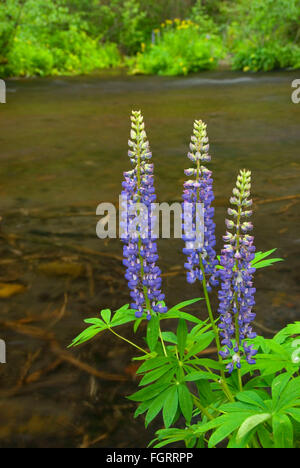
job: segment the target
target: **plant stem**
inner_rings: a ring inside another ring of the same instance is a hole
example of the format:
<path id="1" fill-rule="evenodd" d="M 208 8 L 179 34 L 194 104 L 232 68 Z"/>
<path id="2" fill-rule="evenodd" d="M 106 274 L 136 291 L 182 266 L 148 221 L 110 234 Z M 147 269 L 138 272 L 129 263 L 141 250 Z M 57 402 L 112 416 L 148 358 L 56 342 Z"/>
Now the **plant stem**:
<path id="1" fill-rule="evenodd" d="M 238 355 L 240 358 L 240 329 L 238 319 L 239 319 L 238 298 L 237 293 L 236 291 L 234 296 L 235 300 L 236 312 L 235 318 L 236 340 L 238 348 Z M 237 236 L 236 249 L 237 253 L 239 251 L 240 243 L 240 223 L 242 210 L 241 205 L 241 203 L 240 203 L 238 212 L 237 225 Z M 238 377 L 239 388 L 241 392 L 243 389 L 243 385 L 241 373 L 240 369 L 237 369 Z M 238 259 L 236 259 L 236 270 L 238 273 Z M 240 197 L 240 202 L 242 201 L 242 194 Z"/>
<path id="2" fill-rule="evenodd" d="M 194 395 L 192 395 L 194 400 L 195 404 L 200 411 L 211 421 L 215 419 L 207 410 L 201 403 L 199 399 Z"/>
<path id="3" fill-rule="evenodd" d="M 215 323 L 215 322 L 211 306 L 208 292 L 207 287 L 206 278 L 202 259 L 200 256 L 200 266 L 203 276 L 203 280 L 202 282 L 205 298 L 206 303 L 209 317 L 215 335 L 216 345 L 217 343 L 218 355 L 221 350 L 221 346 L 218 329 Z M 219 354 L 219 361 L 222 362 L 222 358 Z"/>
<path id="4" fill-rule="evenodd" d="M 141 199 L 141 191 L 140 193 L 141 185 L 141 155 L 140 146 L 138 146 L 137 155 L 137 189 L 138 201 L 137 199 L 138 204 L 140 203 Z M 141 237 L 139 235 L 138 244 L 139 257 L 141 269 L 141 276 L 143 279 L 144 275 L 144 272 L 143 259 L 141 255 L 142 241 Z M 149 310 L 149 314 L 151 312 L 151 308 L 150 301 L 149 301 L 147 288 L 143 285 L 143 290 L 147 308 Z M 140 135 L 140 128 L 138 123 L 138 126 L 136 130 L 137 132 L 137 141 Z M 140 211 L 138 209 L 138 216 L 140 215 Z"/>
<path id="5" fill-rule="evenodd" d="M 113 329 L 109 328 L 108 328 L 112 333 L 120 339 L 126 342 L 132 346 L 136 348 L 140 351 L 147 355 L 149 355 L 149 352 L 148 352 L 137 345 L 129 340 L 123 337 L 114 331 Z"/>
<path id="6" fill-rule="evenodd" d="M 219 362 L 223 365 L 223 361 L 221 355 L 220 356 L 221 346 L 219 332 L 215 322 L 210 302 L 209 294 L 208 294 L 206 278 L 205 271 L 202 258 L 200 253 L 199 258 L 199 262 L 203 277 L 202 284 L 209 317 L 214 332 L 218 353 L 218 358 Z M 225 394 L 229 400 L 233 402 L 234 398 L 227 384 L 225 373 L 222 367 L 220 371 L 221 375 L 221 385 Z M 198 159 L 197 164 L 197 180 L 199 179 L 201 171 L 200 161 Z M 197 189 L 197 203 L 201 201 L 200 198 L 200 189 Z"/>
<path id="7" fill-rule="evenodd" d="M 159 325 L 159 335 L 161 342 L 163 350 L 165 357 L 167 357 L 167 353 L 165 345 L 162 334 L 160 326 L 160 322 Z"/>
<path id="8" fill-rule="evenodd" d="M 200 256 L 200 267 L 203 275 L 203 279 L 202 283 L 206 302 L 208 313 L 212 326 L 215 336 L 216 343 L 218 352 L 218 358 L 219 362 L 223 365 L 223 361 L 221 355 L 220 356 L 221 346 L 220 339 L 218 329 L 215 323 L 211 306 L 208 292 L 207 288 L 206 279 L 202 258 Z M 223 369 L 220 370 L 221 376 L 221 385 L 225 394 L 229 400 L 229 401 L 233 402 L 234 398 L 228 386 L 225 373 Z"/>
<path id="9" fill-rule="evenodd" d="M 138 199 L 138 203 L 140 203 L 141 197 L 140 188 L 141 190 L 141 156 L 140 147 L 138 147 L 137 158 L 137 179 Z M 139 235 L 138 243 L 139 257 L 141 268 L 141 278 L 145 277 L 144 276 L 144 272 L 143 259 L 141 255 L 142 241 L 141 237 Z M 148 312 L 151 313 L 151 306 L 150 301 L 148 295 L 147 287 L 143 285 L 143 291 Z M 159 335 L 161 342 L 164 354 L 167 358 L 167 353 L 160 326 L 160 322 L 159 324 Z M 139 137 L 140 133 L 140 128 L 138 123 L 137 132 L 137 138 Z M 140 212 L 138 212 L 139 216 Z"/>

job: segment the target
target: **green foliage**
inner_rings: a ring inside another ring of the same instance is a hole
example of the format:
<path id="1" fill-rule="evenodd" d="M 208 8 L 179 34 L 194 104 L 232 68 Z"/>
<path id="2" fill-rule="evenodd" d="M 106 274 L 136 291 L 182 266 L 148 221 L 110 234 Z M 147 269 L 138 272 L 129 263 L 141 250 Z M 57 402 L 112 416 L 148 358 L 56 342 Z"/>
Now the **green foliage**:
<path id="1" fill-rule="evenodd" d="M 116 311 L 111 320 L 111 311 L 107 309 L 101 311 L 100 314 L 102 318 L 97 317 L 95 318 L 85 319 L 84 322 L 91 325 L 91 326 L 78 335 L 72 342 L 69 347 L 77 346 L 91 339 L 101 332 L 124 324 L 132 322 L 136 320 L 135 311 L 130 309 L 128 304 L 122 307 Z"/>
<path id="2" fill-rule="evenodd" d="M 6 4 L 0 4 L 0 16 L 4 33 L 2 37 L 4 56 L 1 61 L 0 68 L 0 74 L 5 75 L 30 76 L 35 75 L 71 75 L 77 73 L 88 73 L 98 69 L 120 65 L 120 57 L 116 45 L 108 43 L 104 44 L 100 42 L 99 38 L 93 38 L 87 33 L 88 28 L 86 23 L 82 21 L 79 14 L 70 14 L 64 0 L 27 0 L 20 2 L 13 0 L 8 0 L 9 10 L 6 9 Z"/>
<path id="3" fill-rule="evenodd" d="M 186 446 L 192 438 L 195 444 L 198 437 L 209 436 L 208 448 L 213 448 L 226 440 L 228 448 L 293 448 L 296 428 L 300 420 L 300 377 L 292 378 L 290 374 L 283 373 L 273 379 L 271 398 L 268 393 L 257 390 L 238 392 L 235 402 L 222 404 L 218 408 L 221 415 L 207 422 L 206 418 L 183 431 L 176 429 L 168 430 L 164 429 L 157 432 L 156 448 L 181 440 L 186 442 Z"/>
<path id="4" fill-rule="evenodd" d="M 196 361 L 202 363 L 200 359 L 193 359 L 199 351 L 194 347 L 202 341 L 202 346 L 198 349 L 202 350 L 208 347 L 214 339 L 214 336 L 210 329 L 212 327 L 201 321 L 188 332 L 186 321 L 181 316 L 178 321 L 177 334 L 173 334 L 168 338 L 169 335 L 163 334 L 171 344 L 166 347 L 167 355 L 165 355 L 161 346 L 156 342 L 155 353 L 141 365 L 137 372 L 138 375 L 144 375 L 139 385 L 147 387 L 137 392 L 129 398 L 140 403 L 135 415 L 137 416 L 147 411 L 146 418 L 146 426 L 162 411 L 165 425 L 167 428 L 171 425 L 177 413 L 179 407 L 187 422 L 190 423 L 193 412 L 193 398 L 187 386 L 187 382 L 197 382 L 201 380 L 217 380 L 217 376 L 210 372 L 204 371 L 195 372 Z M 203 360 L 203 365 L 209 363 L 209 360 Z M 157 325 L 155 324 L 152 329 L 156 329 Z M 158 333 L 154 332 L 157 338 Z M 154 387 L 154 394 L 152 391 Z"/>
<path id="5" fill-rule="evenodd" d="M 156 449 L 181 440 L 187 447 L 212 448 L 226 444 L 228 448 L 291 448 L 298 445 L 300 426 L 300 321 L 289 325 L 271 339 L 260 337 L 249 340 L 259 352 L 256 358 L 256 364 L 250 365 L 243 359 L 241 376 L 247 381 L 241 390 L 237 371 L 226 377 L 226 387 L 224 384 L 226 360 L 214 360 L 200 355 L 210 347 L 215 337 L 212 324 L 182 310 L 201 301 L 200 297 L 179 304 L 171 308 L 167 314 L 155 315 L 148 322 L 146 314 L 140 319 L 135 318 L 135 312 L 126 305 L 113 313 L 108 309 L 103 309 L 98 317 L 84 320 L 90 326 L 72 341 L 71 346 L 77 346 L 93 338 L 101 332 L 109 331 L 139 349 L 143 354 L 134 360 L 143 361 L 137 371 L 140 389 L 128 398 L 138 404 L 135 415 L 137 417 L 144 414 L 146 427 L 161 414 L 165 427 L 157 432 L 157 437 L 153 442 Z M 147 322 L 146 344 L 148 349 L 144 350 L 115 332 L 115 328 L 132 322 L 135 328 L 142 321 Z M 265 252 L 258 252 L 253 263 L 257 268 L 267 267 L 282 259 L 270 258 L 276 249 Z M 166 319 L 178 321 L 176 333 L 169 331 L 161 331 L 161 325 Z M 173 428 L 181 414 L 184 418 L 186 426 L 184 430 Z"/>
<path id="6" fill-rule="evenodd" d="M 271 266 L 275 263 L 284 261 L 280 258 L 268 258 L 278 249 L 272 249 L 272 250 L 262 253 L 264 252 L 258 252 L 255 254 L 255 258 L 252 262 L 252 266 L 256 268 L 257 269 L 259 269 Z"/>
<path id="7" fill-rule="evenodd" d="M 222 58 L 236 70 L 255 71 L 282 68 L 300 68 L 300 32 L 299 28 L 300 8 L 298 0 L 241 0 L 222 2 L 218 0 L 170 0 L 163 2 L 146 0 L 3 0 L 0 5 L 0 74 L 25 76 L 38 75 L 67 75 L 87 73 L 107 67 L 119 67 L 124 63 L 120 53 L 131 58 L 125 60 L 131 73 L 170 75 L 183 75 L 197 71 L 215 69 Z"/>
<path id="8" fill-rule="evenodd" d="M 253 72 L 262 71 L 270 71 L 274 69 L 293 68 L 299 68 L 300 62 L 300 47 L 292 44 L 283 45 L 277 42 L 273 41 L 264 45 L 265 46 L 254 45 L 251 43 L 246 41 L 241 43 L 235 48 L 235 52 L 232 66 L 234 70 L 255 71 Z"/>
<path id="9" fill-rule="evenodd" d="M 128 61 L 132 73 L 168 75 L 183 75 L 201 70 L 210 70 L 216 68 L 220 58 L 224 57 L 224 51 L 221 39 L 216 35 L 207 33 L 209 26 L 206 28 L 190 21 L 174 21 L 169 20 L 164 23 L 161 29 L 156 31 L 156 39 L 155 43 L 148 43 L 136 57 Z"/>
<path id="10" fill-rule="evenodd" d="M 129 304 L 126 304 L 112 314 L 109 309 L 102 310 L 100 313 L 101 318 L 97 317 L 95 318 L 85 319 L 84 322 L 92 325 L 77 336 L 72 342 L 69 347 L 77 346 L 91 339 L 99 333 L 106 330 L 112 329 L 131 322 L 134 322 L 134 327 L 136 330 L 136 324 L 140 324 L 142 320 L 146 320 L 146 313 L 142 319 L 137 319 L 135 316 L 135 311 L 129 308 Z M 200 298 L 196 298 L 178 304 L 172 308 L 170 308 L 168 314 L 159 317 L 153 316 L 153 320 L 148 322 L 147 331 L 147 343 L 150 350 L 155 349 L 158 340 L 159 326 L 159 320 L 174 318 L 184 319 L 195 323 L 201 327 L 203 323 L 200 319 L 180 310 L 201 300 Z M 206 326 L 205 330 L 207 330 L 211 326 Z M 151 357 L 151 353 L 147 353 L 149 357 Z"/>
<path id="11" fill-rule="evenodd" d="M 234 401 L 227 402 L 216 389 L 219 385 L 217 379 L 212 379 L 208 372 L 192 372 L 185 377 L 185 381 L 190 382 L 201 378 L 207 397 L 204 398 L 203 387 L 198 387 L 199 397 L 206 409 L 200 409 L 201 421 L 195 419 L 198 413 L 194 411 L 195 423 L 184 430 L 176 429 L 162 429 L 157 432 L 157 438 L 153 442 L 157 448 L 179 441 L 183 441 L 187 447 L 196 446 L 197 443 L 202 443 L 203 439 L 208 439 L 208 448 L 213 448 L 226 442 L 228 448 L 292 448 L 299 445 L 300 401 L 300 377 L 298 376 L 300 368 L 299 350 L 300 322 L 287 326 L 271 340 L 257 339 L 261 348 L 265 348 L 269 353 L 264 362 L 271 361 L 271 366 L 277 361 L 280 366 L 275 366 L 270 374 L 270 368 L 261 365 L 245 368 L 247 364 L 243 363 L 244 374 L 249 373 L 249 380 L 243 390 L 234 392 L 234 374 L 228 381 L 235 396 Z M 275 353 L 280 353 L 286 358 L 286 364 L 283 368 L 280 364 L 280 355 Z M 293 362 L 292 351 L 297 353 L 298 358 L 297 362 Z M 258 355 L 258 362 L 262 356 Z M 211 415 L 208 421 L 207 414 Z"/>
<path id="12" fill-rule="evenodd" d="M 241 69 L 245 71 L 267 71 L 278 68 L 295 68 L 299 67 L 299 30 L 300 6 L 298 0 L 254 0 L 249 3 L 247 0 L 240 0 L 226 6 L 223 10 L 231 20 L 227 35 L 229 48 L 233 55 L 233 69 L 237 70 Z"/>
<path id="13" fill-rule="evenodd" d="M 216 13 L 216 11 L 212 11 L 212 5 L 208 8 L 204 5 L 202 0 L 197 0 L 191 11 L 190 15 L 190 19 L 199 26 L 199 30 L 203 33 L 212 34 L 218 34 L 219 29 L 213 18 L 212 13 Z M 210 11 L 210 15 L 209 16 L 208 11 Z"/>

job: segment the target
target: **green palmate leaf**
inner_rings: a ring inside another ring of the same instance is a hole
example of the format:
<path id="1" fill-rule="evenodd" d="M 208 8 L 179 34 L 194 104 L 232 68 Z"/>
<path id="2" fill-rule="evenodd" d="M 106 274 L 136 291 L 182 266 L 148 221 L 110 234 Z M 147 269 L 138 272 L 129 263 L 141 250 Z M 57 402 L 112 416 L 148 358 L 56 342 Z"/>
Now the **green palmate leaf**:
<path id="1" fill-rule="evenodd" d="M 261 425 L 257 428 L 257 432 L 259 439 L 259 440 L 263 448 L 267 448 L 269 449 L 274 448 L 274 444 L 272 436 L 270 432 L 263 426 L 265 425 Z"/>
<path id="2" fill-rule="evenodd" d="M 226 403 L 220 406 L 220 410 L 226 412 L 224 413 L 244 412 L 255 414 L 256 414 L 258 408 L 252 405 L 253 404 L 244 403 L 240 401 L 235 401 L 237 402 L 230 403 Z"/>
<path id="3" fill-rule="evenodd" d="M 149 400 L 155 397 L 164 391 L 164 390 L 170 386 L 169 383 L 163 383 L 159 382 L 151 385 L 138 391 L 132 395 L 128 397 L 127 398 L 134 401 L 144 401 Z"/>
<path id="4" fill-rule="evenodd" d="M 254 264 L 253 267 L 257 269 L 259 269 L 269 267 L 276 263 L 284 261 L 284 260 L 279 258 L 275 258 L 273 259 L 265 260 Z"/>
<path id="5" fill-rule="evenodd" d="M 197 341 L 189 350 L 189 351 L 185 357 L 187 359 L 191 357 L 191 356 L 195 356 L 200 353 L 204 350 L 209 347 L 213 340 L 214 340 L 215 336 L 213 331 L 210 331 L 198 337 L 197 336 Z"/>
<path id="6" fill-rule="evenodd" d="M 198 318 L 197 317 L 185 312 L 178 311 L 170 312 L 170 311 L 166 314 L 162 314 L 162 317 L 161 315 L 160 320 L 175 318 L 179 319 L 183 319 L 193 323 L 199 324 L 203 324 L 205 323 Z"/>
<path id="7" fill-rule="evenodd" d="M 278 410 L 280 410 L 294 405 L 292 404 L 300 398 L 300 377 L 298 377 L 292 380 L 291 380 L 282 392 L 279 400 L 277 406 Z"/>
<path id="8" fill-rule="evenodd" d="M 289 381 L 291 377 L 291 373 L 286 373 L 278 376 L 273 380 L 272 385 L 272 396 L 274 407 L 275 409 L 280 398 L 282 393 L 288 384 Z"/>
<path id="9" fill-rule="evenodd" d="M 175 344 L 177 344 L 178 340 L 177 341 L 177 336 L 172 332 L 164 332 L 162 333 L 163 339 L 166 343 L 167 342 Z"/>
<path id="10" fill-rule="evenodd" d="M 274 264 L 275 263 L 285 261 L 281 258 L 277 258 L 265 259 L 274 253 L 277 249 L 273 249 L 269 251 L 264 253 L 262 252 L 257 252 L 255 255 L 255 259 L 251 262 L 252 266 L 256 268 L 257 269 L 268 267 Z M 219 265 L 218 265 L 217 269 L 223 269 L 223 266 Z M 219 256 L 218 255 L 219 262 L 221 257 Z"/>
<path id="11" fill-rule="evenodd" d="M 277 333 L 273 339 L 275 341 L 280 344 L 284 343 L 285 342 L 287 338 L 289 338 L 293 336 L 300 335 L 300 322 L 295 322 L 294 324 L 290 324 L 279 332 L 280 333 Z"/>
<path id="12" fill-rule="evenodd" d="M 180 437 L 173 437 L 175 438 L 171 438 L 162 442 L 160 442 L 155 445 L 154 444 L 154 448 L 161 448 L 172 443 L 175 443 L 182 440 L 182 438 Z"/>
<path id="13" fill-rule="evenodd" d="M 138 320 L 135 315 L 136 310 L 130 309 L 128 304 L 126 304 L 115 312 L 111 321 L 111 327 L 118 326 L 131 322 L 138 322 Z"/>
<path id="14" fill-rule="evenodd" d="M 184 380 L 187 382 L 195 382 L 201 380 L 213 380 L 218 381 L 220 377 L 211 373 L 202 371 L 194 371 L 196 372 L 192 372 L 185 376 Z"/>
<path id="15" fill-rule="evenodd" d="M 172 386 L 165 395 L 165 398 L 163 408 L 163 418 L 166 429 L 167 428 L 171 425 L 176 415 L 178 406 L 178 395 L 177 388 L 176 386 Z"/>
<path id="16" fill-rule="evenodd" d="M 168 363 L 169 363 L 169 359 L 167 357 L 163 356 L 157 356 L 148 360 L 141 365 L 137 371 L 137 374 L 139 374 L 155 369 Z"/>
<path id="17" fill-rule="evenodd" d="M 226 423 L 228 419 L 228 415 L 222 415 L 209 422 L 205 422 L 199 425 L 198 426 L 195 431 L 196 436 L 197 435 L 200 434 L 204 434 L 209 431 L 211 430 L 219 427 Z"/>
<path id="18" fill-rule="evenodd" d="M 277 354 L 281 355 L 281 357 L 286 359 L 289 360 L 290 360 L 290 355 L 283 346 L 275 342 L 274 340 L 270 339 L 265 339 L 264 342 L 267 347 L 273 352 Z"/>
<path id="19" fill-rule="evenodd" d="M 273 416 L 272 423 L 274 438 L 275 448 L 279 449 L 280 448 L 293 448 L 293 426 L 288 416 L 284 414 L 277 413 Z"/>
<path id="20" fill-rule="evenodd" d="M 185 441 L 187 444 L 191 439 L 195 438 L 193 430 L 193 428 L 187 428 L 183 430 L 181 429 L 172 428 L 168 429 L 164 429 L 157 431 L 157 439 L 153 442 L 160 441 L 160 444 L 162 443 L 161 441 L 165 441 L 163 445 L 169 444 L 176 441 Z M 154 446 L 158 448 L 158 445 Z"/>
<path id="21" fill-rule="evenodd" d="M 283 259 L 279 258 L 273 258 L 265 260 L 263 259 L 265 259 L 274 253 L 277 249 L 273 249 L 269 251 L 264 253 L 260 252 L 256 254 L 255 258 L 252 262 L 252 266 L 253 266 L 257 269 L 266 267 L 270 266 L 275 263 L 279 262 L 284 261 Z"/>
<path id="22" fill-rule="evenodd" d="M 136 333 L 139 327 L 143 320 L 143 318 L 139 318 L 138 320 L 137 318 L 134 324 L 134 333 Z"/>
<path id="23" fill-rule="evenodd" d="M 147 373 L 142 379 L 139 385 L 139 386 L 143 386 L 147 385 L 152 382 L 158 379 L 168 372 L 172 367 L 170 364 L 168 364 L 153 370 Z M 174 372 L 175 374 L 175 370 L 174 368 Z"/>
<path id="24" fill-rule="evenodd" d="M 150 423 L 159 413 L 162 409 L 165 402 L 166 397 L 169 391 L 169 387 L 157 397 L 152 400 L 150 405 L 149 406 L 145 420 L 145 422 L 146 428 Z"/>
<path id="25" fill-rule="evenodd" d="M 203 298 L 196 298 L 194 299 L 185 301 L 178 304 L 173 307 L 168 311 L 168 315 L 181 310 L 181 309 L 193 304 L 200 301 L 201 300 L 203 300 Z"/>
<path id="26" fill-rule="evenodd" d="M 129 311 L 131 312 L 135 312 L 130 309 L 129 308 L 129 304 L 125 304 L 125 305 L 121 307 L 121 308 L 114 312 L 112 320 L 112 323 L 119 320 L 119 319 L 124 317 L 124 315 L 127 315 Z"/>
<path id="27" fill-rule="evenodd" d="M 208 320 L 204 322 L 196 325 L 193 327 L 189 334 L 189 339 L 192 343 L 193 342 L 199 338 L 199 340 L 202 334 L 203 334 L 212 328 L 212 326 L 210 323 L 206 323 L 208 322 Z"/>
<path id="28" fill-rule="evenodd" d="M 237 441 L 241 441 L 248 433 L 261 424 L 271 419 L 272 415 L 267 413 L 262 413 L 264 414 L 258 414 L 248 417 L 242 424 L 238 431 L 237 437 Z"/>
<path id="29" fill-rule="evenodd" d="M 205 380 L 195 381 L 196 384 L 200 400 L 204 406 L 207 406 L 211 404 L 216 402 L 217 398 L 217 392 L 213 391 L 209 381 Z"/>
<path id="30" fill-rule="evenodd" d="M 134 418 L 136 418 L 147 411 L 151 405 L 154 400 L 155 399 L 149 399 L 151 400 L 147 400 L 139 404 L 137 409 L 136 410 L 134 414 Z"/>
<path id="31" fill-rule="evenodd" d="M 185 320 L 180 319 L 179 322 L 177 330 L 178 350 L 181 359 L 183 358 L 186 344 L 188 333 L 188 331 L 187 326 Z"/>
<path id="32" fill-rule="evenodd" d="M 110 323 L 111 315 L 111 311 L 110 309 L 106 309 L 101 311 L 101 315 L 105 323 L 109 324 Z"/>
<path id="33" fill-rule="evenodd" d="M 194 364 L 198 366 L 205 367 L 216 370 L 220 370 L 225 368 L 225 363 L 221 363 L 217 361 L 211 360 L 213 359 L 201 358 L 197 358 L 191 360 L 185 361 L 185 364 Z"/>
<path id="34" fill-rule="evenodd" d="M 263 410 L 267 409 L 266 405 L 264 401 L 258 393 L 254 391 L 245 391 L 238 393 L 236 396 L 238 400 L 242 402 L 247 403 Z"/>
<path id="35" fill-rule="evenodd" d="M 112 328 L 126 324 L 132 322 L 136 320 L 135 317 L 131 317 L 130 315 L 126 313 L 127 314 L 117 320 L 113 320 L 110 324 L 110 328 Z M 136 322 L 135 323 L 136 325 Z"/>
<path id="36" fill-rule="evenodd" d="M 237 449 L 248 448 L 250 442 L 253 436 L 253 431 L 249 432 L 245 437 L 239 440 L 237 440 L 237 431 L 236 431 L 230 436 L 227 447 L 229 449 Z"/>
<path id="37" fill-rule="evenodd" d="M 220 426 L 212 435 L 209 440 L 208 448 L 213 448 L 225 439 L 237 429 L 244 421 L 247 417 L 247 413 L 240 414 L 234 413 L 234 415 L 225 415 Z M 222 416 L 219 418 L 218 419 L 222 419 Z"/>
<path id="38" fill-rule="evenodd" d="M 84 323 L 90 324 L 97 325 L 100 327 L 107 328 L 107 326 L 105 322 L 101 319 L 97 318 L 92 318 L 88 319 L 86 319 L 85 318 Z"/>
<path id="39" fill-rule="evenodd" d="M 185 384 L 181 384 L 178 386 L 178 390 L 179 402 L 181 410 L 188 424 L 190 423 L 192 417 L 193 407 L 193 400 L 192 396 L 187 387 Z"/>
<path id="40" fill-rule="evenodd" d="M 291 358 L 288 359 L 279 354 L 261 354 L 256 356 L 257 364 L 252 366 L 254 370 L 260 370 L 264 377 L 266 377 L 270 375 L 275 374 L 283 370 L 291 371 L 292 372 L 296 372 L 298 368 L 291 360 Z"/>
<path id="41" fill-rule="evenodd" d="M 263 376 L 260 376 L 252 378 L 249 382 L 247 382 L 244 386 L 244 390 L 251 390 L 257 388 L 269 388 L 271 385 L 273 376 L 269 376 L 265 377 Z"/>
<path id="42" fill-rule="evenodd" d="M 111 322 L 111 312 L 109 309 L 105 309 L 100 312 L 102 319 L 98 318 L 100 317 L 85 319 L 84 321 L 85 323 L 94 325 L 94 327 L 90 327 L 84 331 L 74 339 L 69 347 L 76 346 L 85 342 L 91 339 L 100 332 L 116 326 L 122 325 L 135 320 L 135 312 L 129 308 L 128 304 L 118 310 L 114 315 Z"/>
<path id="43" fill-rule="evenodd" d="M 105 327 L 103 327 L 96 325 L 94 325 L 85 330 L 76 337 L 68 347 L 72 347 L 77 346 L 91 339 L 97 335 L 99 333 L 105 329 Z"/>
<path id="44" fill-rule="evenodd" d="M 159 335 L 159 319 L 157 315 L 154 315 L 148 323 L 147 330 L 147 343 L 151 352 L 155 350 L 158 341 Z"/>
<path id="45" fill-rule="evenodd" d="M 177 369 L 176 369 L 173 367 L 163 375 L 156 381 L 159 383 L 171 383 L 171 382 L 173 379 Z"/>
<path id="46" fill-rule="evenodd" d="M 195 448 L 203 448 L 201 449 L 205 448 L 205 439 L 203 435 L 202 435 L 198 437 L 198 440 Z"/>
<path id="47" fill-rule="evenodd" d="M 197 298 L 191 300 L 185 301 L 178 304 L 170 309 L 169 310 L 167 314 L 161 314 L 160 316 L 160 320 L 168 319 L 173 318 L 183 319 L 201 325 L 205 323 L 197 317 L 185 312 L 181 311 L 181 309 L 200 301 L 201 300 L 203 300 L 203 298 Z"/>
<path id="48" fill-rule="evenodd" d="M 287 414 L 289 414 L 293 419 L 299 423 L 300 423 L 300 408 L 290 408 L 286 410 Z"/>

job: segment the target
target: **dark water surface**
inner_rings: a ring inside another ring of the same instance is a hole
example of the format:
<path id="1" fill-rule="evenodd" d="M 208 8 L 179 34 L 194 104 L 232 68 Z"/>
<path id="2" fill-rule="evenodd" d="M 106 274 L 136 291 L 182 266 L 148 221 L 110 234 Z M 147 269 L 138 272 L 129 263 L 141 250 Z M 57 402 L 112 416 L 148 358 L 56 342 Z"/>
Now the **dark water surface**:
<path id="1" fill-rule="evenodd" d="M 1 390 L 0 446 L 86 446 L 135 447 L 147 445 L 160 421 L 146 433 L 142 418 L 133 421 L 134 404 L 123 398 L 135 390 L 134 371 L 131 362 L 132 353 L 108 334 L 79 349 L 65 352 L 66 345 L 83 328 L 82 319 L 95 315 L 100 307 L 117 307 L 129 301 L 120 260 L 121 246 L 119 240 L 101 241 L 96 238 L 96 206 L 104 200 L 117 203 L 123 171 L 128 169 L 127 146 L 130 109 L 141 109 L 144 115 L 156 169 L 156 187 L 159 201 L 180 201 L 184 168 L 189 166 L 186 156 L 194 119 L 202 119 L 208 124 L 215 184 L 217 233 L 220 247 L 226 209 L 238 170 L 245 167 L 253 171 L 253 195 L 256 202 L 255 227 L 256 244 L 260 251 L 276 247 L 286 262 L 257 273 L 257 323 L 274 331 L 300 317 L 300 221 L 299 217 L 300 185 L 300 106 L 291 102 L 291 82 L 298 77 L 296 72 L 249 75 L 220 72 L 177 78 L 111 76 L 8 81 L 7 105 L 0 105 L 0 194 L 2 219 L 0 245 L 0 338 L 7 341 L 7 365 L 0 365 Z M 198 286 L 186 286 L 181 242 L 162 240 L 160 244 L 160 264 L 164 272 L 164 286 L 170 304 L 199 295 Z M 111 374 L 103 378 L 92 374 L 95 369 Z M 83 362 L 89 364 L 94 370 L 81 367 Z M 131 330 L 125 327 L 124 334 L 131 337 Z M 203 307 L 194 311 L 206 316 Z"/>

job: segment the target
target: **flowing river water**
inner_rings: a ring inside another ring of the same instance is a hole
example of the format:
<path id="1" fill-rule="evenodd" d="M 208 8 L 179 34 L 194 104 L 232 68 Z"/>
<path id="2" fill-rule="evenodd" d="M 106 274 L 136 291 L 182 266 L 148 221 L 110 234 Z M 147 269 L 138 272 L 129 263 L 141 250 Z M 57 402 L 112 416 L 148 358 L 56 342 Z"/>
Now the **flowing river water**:
<path id="1" fill-rule="evenodd" d="M 259 270 L 256 274 L 258 331 L 267 335 L 300 318 L 300 223 L 299 214 L 300 192 L 300 105 L 291 103 L 292 81 L 299 76 L 294 72 L 249 75 L 227 72 L 201 73 L 187 78 L 133 77 L 112 73 L 99 76 L 72 78 L 13 80 L 7 81 L 7 103 L 0 106 L 0 204 L 1 208 L 0 257 L 0 338 L 6 341 L 7 364 L 0 364 L 0 446 L 26 447 L 59 446 L 139 447 L 148 444 L 161 422 L 154 423 L 146 433 L 142 417 L 133 420 L 134 404 L 124 397 L 134 392 L 138 382 L 134 377 L 136 366 L 130 361 L 134 353 L 123 343 L 118 343 L 112 335 L 104 334 L 92 342 L 74 350 L 66 350 L 67 344 L 84 328 L 83 319 L 97 315 L 101 308 L 116 308 L 130 301 L 121 262 L 122 248 L 119 240 L 99 240 L 96 236 L 96 207 L 101 202 L 118 203 L 123 171 L 128 170 L 127 144 L 131 109 L 142 109 L 156 169 L 156 188 L 159 202 L 180 201 L 184 178 L 183 169 L 190 166 L 186 156 L 194 118 L 208 123 L 214 179 L 218 249 L 225 229 L 224 220 L 229 199 L 239 168 L 249 168 L 253 174 L 254 219 L 257 250 L 279 248 L 277 252 L 285 261 L 265 270 Z M 186 285 L 181 240 L 159 240 L 160 265 L 164 273 L 164 287 L 169 305 L 201 295 L 198 285 Z M 190 309 L 205 319 L 205 310 L 202 304 Z M 131 337 L 132 329 L 125 326 L 124 335 Z M 142 329 L 136 340 L 142 343 Z"/>

